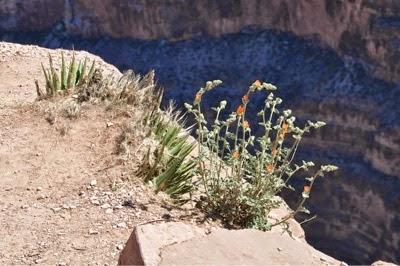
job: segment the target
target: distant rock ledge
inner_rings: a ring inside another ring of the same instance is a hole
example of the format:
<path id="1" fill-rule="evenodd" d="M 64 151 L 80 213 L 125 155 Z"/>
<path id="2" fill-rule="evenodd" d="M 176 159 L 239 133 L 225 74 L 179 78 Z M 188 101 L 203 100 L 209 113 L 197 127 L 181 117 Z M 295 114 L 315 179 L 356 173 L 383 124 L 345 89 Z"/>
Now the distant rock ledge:
<path id="1" fill-rule="evenodd" d="M 27 1 L 7 0 L 0 3 L 0 38 L 3 33 L 46 33 L 57 32 L 70 37 L 97 38 L 109 37 L 116 38 L 161 39 L 179 40 L 205 34 L 216 36 L 229 33 L 235 33 L 247 28 L 272 29 L 291 32 L 301 37 L 318 39 L 338 52 L 357 57 L 372 65 L 374 74 L 387 80 L 400 81 L 400 68 L 398 61 L 400 54 L 398 47 L 400 37 L 399 24 L 400 2 L 391 0 L 354 0 L 350 1 L 336 0 L 272 0 L 268 1 L 250 0 L 200 1 L 188 1 L 176 0 L 162 1 L 140 0 L 121 1 L 107 0 L 43 0 Z"/>

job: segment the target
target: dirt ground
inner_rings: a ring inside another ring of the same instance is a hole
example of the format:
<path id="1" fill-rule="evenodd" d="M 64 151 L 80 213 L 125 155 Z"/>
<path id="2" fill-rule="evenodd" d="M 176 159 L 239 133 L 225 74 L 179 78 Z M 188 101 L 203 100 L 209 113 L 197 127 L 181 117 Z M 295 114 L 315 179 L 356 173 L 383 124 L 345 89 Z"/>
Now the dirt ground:
<path id="1" fill-rule="evenodd" d="M 120 182 L 132 173 L 115 151 L 115 141 L 128 117 L 115 116 L 100 105 L 83 107 L 81 116 L 74 120 L 59 118 L 52 126 L 45 118 L 46 102 L 35 103 L 36 93 L 33 79 L 38 79 L 43 84 L 40 62 L 46 62 L 47 50 L 34 47 L 14 45 L 0 43 L 0 265 L 31 264 L 60 265 L 116 265 L 121 249 L 136 224 L 167 219 L 184 219 L 188 213 L 172 207 L 160 197 L 153 194 L 152 190 L 137 179 Z"/>

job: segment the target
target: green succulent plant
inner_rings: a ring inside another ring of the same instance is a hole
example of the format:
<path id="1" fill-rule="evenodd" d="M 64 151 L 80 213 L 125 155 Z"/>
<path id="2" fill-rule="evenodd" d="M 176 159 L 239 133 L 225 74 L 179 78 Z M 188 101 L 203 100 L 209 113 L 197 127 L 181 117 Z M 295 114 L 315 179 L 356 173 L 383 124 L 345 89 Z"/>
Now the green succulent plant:
<path id="1" fill-rule="evenodd" d="M 193 189 L 192 179 L 196 163 L 188 157 L 194 149 L 196 144 L 189 142 L 190 135 L 189 132 L 190 128 L 183 129 L 182 124 L 183 124 L 184 116 L 178 113 L 172 114 L 171 110 L 167 115 L 163 114 L 154 114 L 150 119 L 150 127 L 153 135 L 158 144 L 151 155 L 150 148 L 144 160 L 149 167 L 147 171 L 144 175 L 145 182 L 153 182 L 156 192 L 162 191 L 170 195 L 172 199 L 179 203 L 185 202 L 184 195 L 188 195 Z"/>
<path id="2" fill-rule="evenodd" d="M 54 96 L 59 92 L 66 92 L 72 90 L 74 90 L 77 86 L 81 86 L 90 82 L 96 69 L 95 65 L 95 61 L 94 59 L 89 67 L 88 65 L 89 61 L 87 57 L 82 61 L 80 60 L 77 61 L 75 57 L 75 53 L 73 53 L 71 60 L 69 64 L 67 64 L 64 57 L 64 53 L 62 51 L 61 56 L 61 68 L 58 72 L 53 64 L 53 59 L 49 53 L 49 68 L 46 69 L 43 64 L 41 64 L 43 73 L 45 77 L 46 86 L 46 91 L 44 94 L 40 89 L 36 81 L 37 92 L 39 97 L 50 97 Z"/>

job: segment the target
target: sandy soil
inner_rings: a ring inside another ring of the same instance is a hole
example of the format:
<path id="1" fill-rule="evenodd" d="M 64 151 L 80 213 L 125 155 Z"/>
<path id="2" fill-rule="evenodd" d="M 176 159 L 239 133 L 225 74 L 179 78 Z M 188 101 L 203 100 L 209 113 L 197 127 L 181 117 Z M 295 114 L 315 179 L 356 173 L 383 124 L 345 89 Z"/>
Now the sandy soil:
<path id="1" fill-rule="evenodd" d="M 149 187 L 143 185 L 140 180 L 133 178 L 131 182 L 120 182 L 130 175 L 129 169 L 115 152 L 115 142 L 127 118 L 110 113 L 104 107 L 89 105 L 83 108 L 81 116 L 75 120 L 57 117 L 56 124 L 50 125 L 45 118 L 46 102 L 35 103 L 36 97 L 34 79 L 42 78 L 40 62 L 46 62 L 47 50 L 34 47 L 14 45 L 0 43 L 0 223 L 0 265 L 25 264 L 70 265 L 107 265 L 116 264 L 121 249 L 136 224 L 150 221 L 166 219 L 181 219 L 186 213 L 171 207 L 159 197 L 154 195 Z M 113 126 L 106 126 L 112 120 Z M 116 71 L 113 67 L 107 66 L 112 71 Z"/>

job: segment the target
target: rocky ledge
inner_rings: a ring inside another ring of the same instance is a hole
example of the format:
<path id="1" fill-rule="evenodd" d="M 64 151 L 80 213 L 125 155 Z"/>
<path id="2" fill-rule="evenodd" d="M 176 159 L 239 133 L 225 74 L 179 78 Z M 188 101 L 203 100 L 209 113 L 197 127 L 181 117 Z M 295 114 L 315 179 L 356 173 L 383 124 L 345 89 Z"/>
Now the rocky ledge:
<path id="1" fill-rule="evenodd" d="M 211 232 L 195 226 L 178 222 L 171 223 L 151 224 L 136 226 L 120 255 L 118 265 L 348 265 L 318 251 L 306 243 L 304 239 L 275 231 L 265 232 L 252 229 L 236 230 L 217 229 Z M 371 264 L 377 266 L 389 266 L 394 264 L 379 261 Z"/>
<path id="2" fill-rule="evenodd" d="M 217 229 L 211 232 L 192 225 L 177 222 L 175 223 L 149 224 L 136 227 L 120 256 L 119 265 L 340 265 L 340 262 L 314 249 L 303 241 L 295 237 L 291 239 L 289 235 L 276 232 L 264 232 L 252 229 L 236 230 Z"/>

